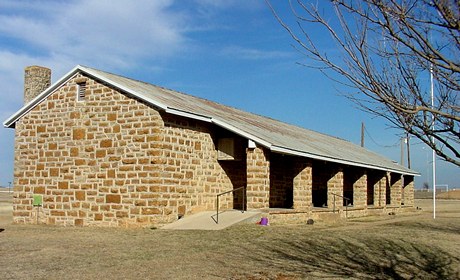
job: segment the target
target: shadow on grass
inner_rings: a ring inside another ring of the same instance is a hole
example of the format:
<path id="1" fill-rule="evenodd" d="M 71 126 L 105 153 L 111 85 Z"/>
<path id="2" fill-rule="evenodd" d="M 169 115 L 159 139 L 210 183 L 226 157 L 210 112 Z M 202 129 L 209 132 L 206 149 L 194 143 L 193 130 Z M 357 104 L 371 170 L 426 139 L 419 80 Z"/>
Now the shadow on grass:
<path id="1" fill-rule="evenodd" d="M 365 239 L 359 240 L 340 238 L 341 239 L 324 237 L 316 240 L 288 241 L 284 240 L 276 243 L 271 243 L 272 247 L 262 250 L 252 251 L 251 258 L 256 258 L 258 262 L 263 262 L 264 266 L 273 268 L 279 271 L 290 271 L 301 277 L 317 277 L 324 278 L 331 277 L 369 279 L 459 279 L 460 273 L 458 269 L 460 262 L 459 257 L 448 253 L 434 246 L 430 246 L 386 239 Z"/>
<path id="2" fill-rule="evenodd" d="M 408 229 L 418 230 L 422 230 L 430 232 L 435 232 L 443 234 L 460 234 L 460 219 L 452 219 L 451 217 L 450 221 L 452 222 L 446 223 L 438 224 L 433 221 L 429 222 L 414 222 L 410 223 L 406 222 L 402 223 L 394 223 L 393 225 Z"/>

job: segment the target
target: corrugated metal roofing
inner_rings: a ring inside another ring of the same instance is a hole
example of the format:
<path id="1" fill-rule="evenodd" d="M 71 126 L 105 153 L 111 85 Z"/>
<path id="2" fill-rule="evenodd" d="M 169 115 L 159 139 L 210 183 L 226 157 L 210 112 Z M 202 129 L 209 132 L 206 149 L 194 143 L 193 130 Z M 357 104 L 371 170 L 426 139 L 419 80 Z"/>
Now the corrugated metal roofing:
<path id="1" fill-rule="evenodd" d="M 418 175 L 418 173 L 348 141 L 292 125 L 266 117 L 250 113 L 207 100 L 139 81 L 87 67 L 78 66 L 70 72 L 38 97 L 25 106 L 3 124 L 8 127 L 12 127 L 14 122 L 53 91 L 58 86 L 79 71 L 81 71 L 116 87 L 170 113 L 200 120 L 211 122 L 262 145 L 275 152 L 301 156 L 349 165 L 395 172 L 407 175 Z"/>

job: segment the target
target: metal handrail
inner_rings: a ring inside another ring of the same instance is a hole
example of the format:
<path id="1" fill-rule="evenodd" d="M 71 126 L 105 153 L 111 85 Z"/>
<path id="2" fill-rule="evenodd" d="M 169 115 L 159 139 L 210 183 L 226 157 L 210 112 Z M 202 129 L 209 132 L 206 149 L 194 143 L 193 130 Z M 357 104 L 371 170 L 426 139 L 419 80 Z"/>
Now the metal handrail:
<path id="1" fill-rule="evenodd" d="M 348 216 L 348 201 L 352 200 L 351 199 L 335 193 L 331 193 L 333 196 L 334 194 L 333 205 L 333 213 L 335 213 L 335 197 L 337 196 L 341 197 L 346 200 L 345 209 L 346 207 L 346 219 Z"/>
<path id="2" fill-rule="evenodd" d="M 220 193 L 216 195 L 217 200 L 217 207 L 216 214 L 212 216 L 211 216 L 216 223 L 217 225 L 219 221 L 219 197 L 226 194 L 231 193 L 232 193 L 239 190 L 243 190 L 243 196 L 242 213 L 244 213 L 245 205 L 245 191 L 244 193 L 245 186 L 244 186 L 232 190 Z M 216 218 L 215 220 L 213 216 L 216 216 Z"/>

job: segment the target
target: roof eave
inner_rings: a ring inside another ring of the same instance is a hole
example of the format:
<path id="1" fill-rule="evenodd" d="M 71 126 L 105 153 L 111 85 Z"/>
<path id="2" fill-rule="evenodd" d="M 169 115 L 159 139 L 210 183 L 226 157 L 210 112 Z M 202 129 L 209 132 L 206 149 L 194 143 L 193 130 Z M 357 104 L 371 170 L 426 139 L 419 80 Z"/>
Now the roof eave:
<path id="1" fill-rule="evenodd" d="M 271 143 L 267 141 L 255 136 L 240 129 L 225 122 L 215 118 L 212 118 L 212 123 L 216 124 L 216 125 L 233 132 L 234 133 L 259 144 L 266 148 L 267 148 L 271 149 L 272 145 Z"/>
<path id="2" fill-rule="evenodd" d="M 212 122 L 212 118 L 208 116 L 198 114 L 186 111 L 173 108 L 169 107 L 167 107 L 165 111 L 167 113 L 175 115 L 193 119 L 197 120 L 211 123 Z"/>
<path id="3" fill-rule="evenodd" d="M 388 172 L 392 172 L 404 175 L 415 176 L 420 176 L 420 174 L 416 172 L 412 172 L 401 170 L 394 168 L 363 163 L 334 158 L 322 156 L 321 155 L 313 154 L 301 151 L 298 151 L 283 147 L 277 146 L 272 146 L 270 151 L 286 154 L 304 157 L 313 159 L 322 160 L 328 162 L 332 162 L 347 165 L 384 171 Z"/>

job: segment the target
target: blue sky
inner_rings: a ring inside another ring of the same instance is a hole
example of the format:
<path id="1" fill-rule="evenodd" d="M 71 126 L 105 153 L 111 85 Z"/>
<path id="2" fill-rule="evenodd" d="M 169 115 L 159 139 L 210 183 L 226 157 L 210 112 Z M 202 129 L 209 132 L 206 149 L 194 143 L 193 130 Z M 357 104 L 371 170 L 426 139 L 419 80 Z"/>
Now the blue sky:
<path id="1" fill-rule="evenodd" d="M 293 41 L 276 21 L 263 0 L 191 0 L 187 1 L 159 0 L 123 1 L 119 0 L 47 1 L 31 1 L 1 0 L 0 5 L 0 94 L 0 120 L 4 121 L 23 105 L 23 68 L 30 65 L 43 65 L 53 70 L 53 82 L 79 64 L 111 72 L 180 91 L 341 138 L 359 144 L 361 123 L 365 123 L 368 133 L 366 137 L 366 147 L 396 161 L 400 158 L 399 131 L 391 128 L 383 121 L 360 111 L 339 93 L 342 89 L 316 70 L 300 66 L 297 62 L 306 62 L 305 57 L 293 48 Z M 13 177 L 14 130 L 1 127 L 0 132 L 0 184 L 6 187 Z M 425 181 L 431 182 L 431 153 L 414 139 L 412 149 L 412 167 L 423 175 L 415 180 L 419 187 Z M 438 160 L 437 183 L 459 188 L 460 172 L 458 168 Z M 287 5 L 276 1 L 276 7 L 281 15 L 289 21 L 291 17 Z M 317 36 L 328 36 L 315 30 L 310 31 Z M 333 54 L 334 46 L 328 46 Z"/>

